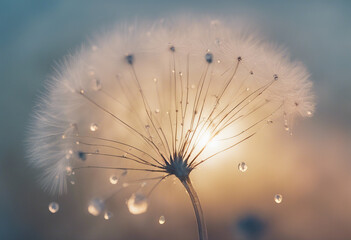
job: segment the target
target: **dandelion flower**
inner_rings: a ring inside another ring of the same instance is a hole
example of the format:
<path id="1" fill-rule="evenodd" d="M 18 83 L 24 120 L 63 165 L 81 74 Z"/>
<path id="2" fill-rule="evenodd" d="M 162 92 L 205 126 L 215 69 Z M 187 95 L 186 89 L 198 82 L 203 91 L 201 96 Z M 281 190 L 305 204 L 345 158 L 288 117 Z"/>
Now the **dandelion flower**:
<path id="1" fill-rule="evenodd" d="M 110 33 L 96 38 L 92 45 L 84 46 L 76 53 L 66 58 L 48 84 L 46 93 L 37 106 L 29 140 L 32 164 L 41 169 L 41 184 L 52 193 L 62 193 L 66 191 L 67 175 L 89 169 L 100 171 L 104 169 L 115 169 L 152 175 L 148 180 L 154 181 L 150 192 L 164 179 L 172 175 L 178 178 L 186 189 L 192 201 L 198 225 L 199 239 L 208 239 L 199 199 L 190 180 L 191 172 L 215 156 L 233 149 L 239 144 L 253 137 L 260 129 L 274 120 L 289 131 L 292 120 L 297 116 L 309 116 L 313 114 L 314 106 L 309 75 L 301 63 L 291 62 L 286 53 L 254 36 L 242 35 L 235 25 L 201 19 L 194 21 L 175 20 L 117 28 Z M 132 213 L 136 214 L 146 211 L 145 200 L 147 196 L 136 193 L 127 201 L 127 205 L 133 202 Z M 97 214 L 103 211 L 103 202 L 89 207 Z M 119 182 L 116 176 L 112 182 Z"/>

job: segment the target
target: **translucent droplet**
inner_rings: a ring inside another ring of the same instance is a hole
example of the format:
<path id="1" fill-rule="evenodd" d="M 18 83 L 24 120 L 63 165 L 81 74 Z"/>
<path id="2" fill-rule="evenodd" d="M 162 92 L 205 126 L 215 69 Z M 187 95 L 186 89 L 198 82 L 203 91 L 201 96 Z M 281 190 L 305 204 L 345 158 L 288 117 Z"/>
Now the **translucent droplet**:
<path id="1" fill-rule="evenodd" d="M 249 91 L 251 89 L 248 87 L 247 86 L 246 91 Z"/>
<path id="2" fill-rule="evenodd" d="M 160 111 L 160 109 L 155 109 L 155 113 L 159 113 Z"/>
<path id="3" fill-rule="evenodd" d="M 101 82 L 98 78 L 94 78 L 93 80 L 92 78 L 92 89 L 96 91 L 97 91 L 101 90 L 102 86 Z"/>
<path id="4" fill-rule="evenodd" d="M 51 202 L 48 207 L 49 211 L 52 213 L 56 213 L 59 209 L 59 204 L 55 202 Z"/>
<path id="5" fill-rule="evenodd" d="M 109 179 L 110 183 L 114 185 L 118 183 L 118 180 L 117 176 L 113 175 L 111 175 Z"/>
<path id="6" fill-rule="evenodd" d="M 122 172 L 122 176 L 126 176 L 128 172 L 129 171 L 125 170 Z"/>
<path id="7" fill-rule="evenodd" d="M 66 168 L 66 175 L 70 176 L 72 173 L 72 167 L 68 166 Z"/>
<path id="8" fill-rule="evenodd" d="M 98 130 L 98 125 L 96 123 L 92 123 L 90 126 L 90 131 L 94 132 Z"/>
<path id="9" fill-rule="evenodd" d="M 75 181 L 73 180 L 70 181 L 71 185 L 75 185 Z"/>
<path id="10" fill-rule="evenodd" d="M 195 89 L 195 84 L 192 84 L 191 87 L 191 89 Z"/>
<path id="11" fill-rule="evenodd" d="M 113 213 L 109 211 L 106 211 L 104 214 L 104 219 L 107 220 L 111 219 L 113 217 Z"/>
<path id="12" fill-rule="evenodd" d="M 71 150 L 68 150 L 65 156 L 66 159 L 70 159 L 73 153 L 73 150 L 69 149 Z"/>
<path id="13" fill-rule="evenodd" d="M 156 83 L 157 82 L 157 78 L 155 78 L 152 80 Z"/>
<path id="14" fill-rule="evenodd" d="M 159 220 L 159 224 L 163 225 L 166 221 L 164 216 L 160 216 Z"/>
<path id="15" fill-rule="evenodd" d="M 273 75 L 274 80 L 278 80 L 278 75 L 276 74 Z"/>
<path id="16" fill-rule="evenodd" d="M 267 122 L 267 124 L 272 124 L 273 122 L 273 120 L 268 119 Z"/>
<path id="17" fill-rule="evenodd" d="M 279 204 L 280 203 L 281 203 L 283 198 L 281 194 L 276 194 L 274 197 L 274 201 Z"/>
<path id="18" fill-rule="evenodd" d="M 143 194 L 139 193 L 134 193 L 126 202 L 129 212 L 135 215 L 141 214 L 147 211 L 148 206 L 147 199 Z"/>
<path id="19" fill-rule="evenodd" d="M 312 116 L 312 112 L 311 111 L 307 111 L 307 115 L 310 116 Z"/>
<path id="20" fill-rule="evenodd" d="M 238 170 L 242 172 L 245 172 L 248 168 L 248 167 L 245 162 L 240 162 L 238 165 Z"/>
<path id="21" fill-rule="evenodd" d="M 91 200 L 88 206 L 88 211 L 91 215 L 96 216 L 97 216 L 102 212 L 104 208 L 104 204 L 103 200 L 102 200 L 98 198 L 95 198 Z"/>

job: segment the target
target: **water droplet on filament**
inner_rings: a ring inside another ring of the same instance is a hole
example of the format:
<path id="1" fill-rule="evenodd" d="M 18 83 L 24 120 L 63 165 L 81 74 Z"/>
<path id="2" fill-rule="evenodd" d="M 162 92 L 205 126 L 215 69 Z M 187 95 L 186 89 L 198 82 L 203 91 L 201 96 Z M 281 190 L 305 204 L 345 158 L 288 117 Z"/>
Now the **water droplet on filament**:
<path id="1" fill-rule="evenodd" d="M 248 168 L 248 167 L 245 162 L 242 162 L 238 164 L 238 170 L 242 172 L 245 172 Z"/>
<path id="2" fill-rule="evenodd" d="M 160 216 L 159 220 L 159 224 L 163 225 L 166 221 L 164 216 Z"/>
<path id="3" fill-rule="evenodd" d="M 90 126 L 90 131 L 94 132 L 98 130 L 98 125 L 96 123 L 92 123 Z"/>
<path id="4" fill-rule="evenodd" d="M 104 214 L 104 219 L 107 220 L 111 219 L 113 217 L 113 213 L 109 211 L 106 211 Z"/>
<path id="5" fill-rule="evenodd" d="M 280 203 L 281 203 L 283 198 L 281 194 L 276 194 L 274 197 L 275 202 L 279 204 Z"/>
<path id="6" fill-rule="evenodd" d="M 88 211 L 91 215 L 96 216 L 97 216 L 102 212 L 104 208 L 104 204 L 103 200 L 99 199 L 100 198 L 96 198 L 91 200 L 88 206 Z"/>
<path id="7" fill-rule="evenodd" d="M 126 201 L 129 212 L 135 215 L 141 214 L 147 211 L 148 206 L 147 199 L 143 194 L 139 193 L 135 193 Z"/>
<path id="8" fill-rule="evenodd" d="M 49 211 L 52 213 L 56 213 L 59 209 L 59 204 L 55 202 L 51 202 L 48 207 Z"/>
<path id="9" fill-rule="evenodd" d="M 114 185 L 118 183 L 118 177 L 114 175 L 111 175 L 109 179 L 110 183 Z"/>

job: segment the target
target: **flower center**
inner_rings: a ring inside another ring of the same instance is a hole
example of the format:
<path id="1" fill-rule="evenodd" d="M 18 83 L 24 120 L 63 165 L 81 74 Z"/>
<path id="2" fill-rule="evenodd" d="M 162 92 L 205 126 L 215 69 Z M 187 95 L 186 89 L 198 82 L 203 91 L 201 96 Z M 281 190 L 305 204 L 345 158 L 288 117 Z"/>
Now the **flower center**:
<path id="1" fill-rule="evenodd" d="M 183 157 L 176 154 L 172 157 L 171 155 L 170 159 L 170 163 L 166 165 L 165 169 L 169 174 L 173 174 L 182 181 L 185 181 L 188 177 L 190 173 L 193 169 L 190 165 L 189 167 L 187 160 L 183 158 Z"/>

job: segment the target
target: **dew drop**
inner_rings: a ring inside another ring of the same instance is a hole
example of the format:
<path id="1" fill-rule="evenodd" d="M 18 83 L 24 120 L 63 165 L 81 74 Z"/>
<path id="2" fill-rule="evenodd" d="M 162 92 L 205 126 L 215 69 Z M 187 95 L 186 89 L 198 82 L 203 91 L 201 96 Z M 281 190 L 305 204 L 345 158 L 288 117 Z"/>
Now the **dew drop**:
<path id="1" fill-rule="evenodd" d="M 273 120 L 268 119 L 267 122 L 267 124 L 272 124 L 273 122 Z"/>
<path id="2" fill-rule="evenodd" d="M 159 224 L 163 225 L 166 221 L 166 220 L 164 216 L 160 216 L 159 219 Z"/>
<path id="3" fill-rule="evenodd" d="M 274 74 L 273 77 L 274 80 L 278 80 L 278 75 L 276 74 Z"/>
<path id="4" fill-rule="evenodd" d="M 153 80 L 156 84 L 157 82 L 157 78 L 154 78 Z"/>
<path id="5" fill-rule="evenodd" d="M 242 172 L 245 172 L 248 168 L 248 167 L 245 162 L 240 162 L 238 165 L 238 170 Z"/>
<path id="6" fill-rule="evenodd" d="M 307 115 L 310 116 L 312 116 L 312 112 L 311 111 L 307 111 Z"/>
<path id="7" fill-rule="evenodd" d="M 98 125 L 95 123 L 91 123 L 90 127 L 90 131 L 94 132 L 98 130 Z"/>
<path id="8" fill-rule="evenodd" d="M 73 180 L 70 181 L 71 185 L 75 185 L 75 181 Z"/>
<path id="9" fill-rule="evenodd" d="M 118 183 L 118 180 L 117 176 L 113 175 L 111 175 L 109 179 L 110 183 L 114 185 Z"/>
<path id="10" fill-rule="evenodd" d="M 95 198 L 91 200 L 88 206 L 88 211 L 91 215 L 96 216 L 97 216 L 102 212 L 104 208 L 104 204 L 103 200 L 102 200 L 98 198 Z"/>
<path id="11" fill-rule="evenodd" d="M 56 202 L 51 202 L 48 207 L 49 211 L 52 213 L 56 213 L 59 209 L 59 204 Z"/>
<path id="12" fill-rule="evenodd" d="M 113 217 L 113 213 L 109 211 L 106 211 L 104 214 L 104 219 L 107 220 L 111 219 Z"/>
<path id="13" fill-rule="evenodd" d="M 72 173 L 72 167 L 68 166 L 66 168 L 66 175 L 70 176 Z"/>
<path id="14" fill-rule="evenodd" d="M 126 171 L 125 169 L 122 174 L 122 176 L 126 176 L 128 173 L 127 169 Z"/>
<path id="15" fill-rule="evenodd" d="M 148 206 L 147 199 L 143 194 L 139 193 L 134 193 L 126 202 L 129 212 L 135 215 L 141 214 L 147 211 Z"/>
<path id="16" fill-rule="evenodd" d="M 276 194 L 274 197 L 274 201 L 279 204 L 280 203 L 281 203 L 283 198 L 281 194 Z"/>
<path id="17" fill-rule="evenodd" d="M 69 149 L 71 150 L 68 150 L 65 156 L 66 159 L 70 159 L 73 153 L 73 150 Z"/>
<path id="18" fill-rule="evenodd" d="M 155 113 L 159 113 L 160 111 L 160 109 L 155 109 Z"/>

